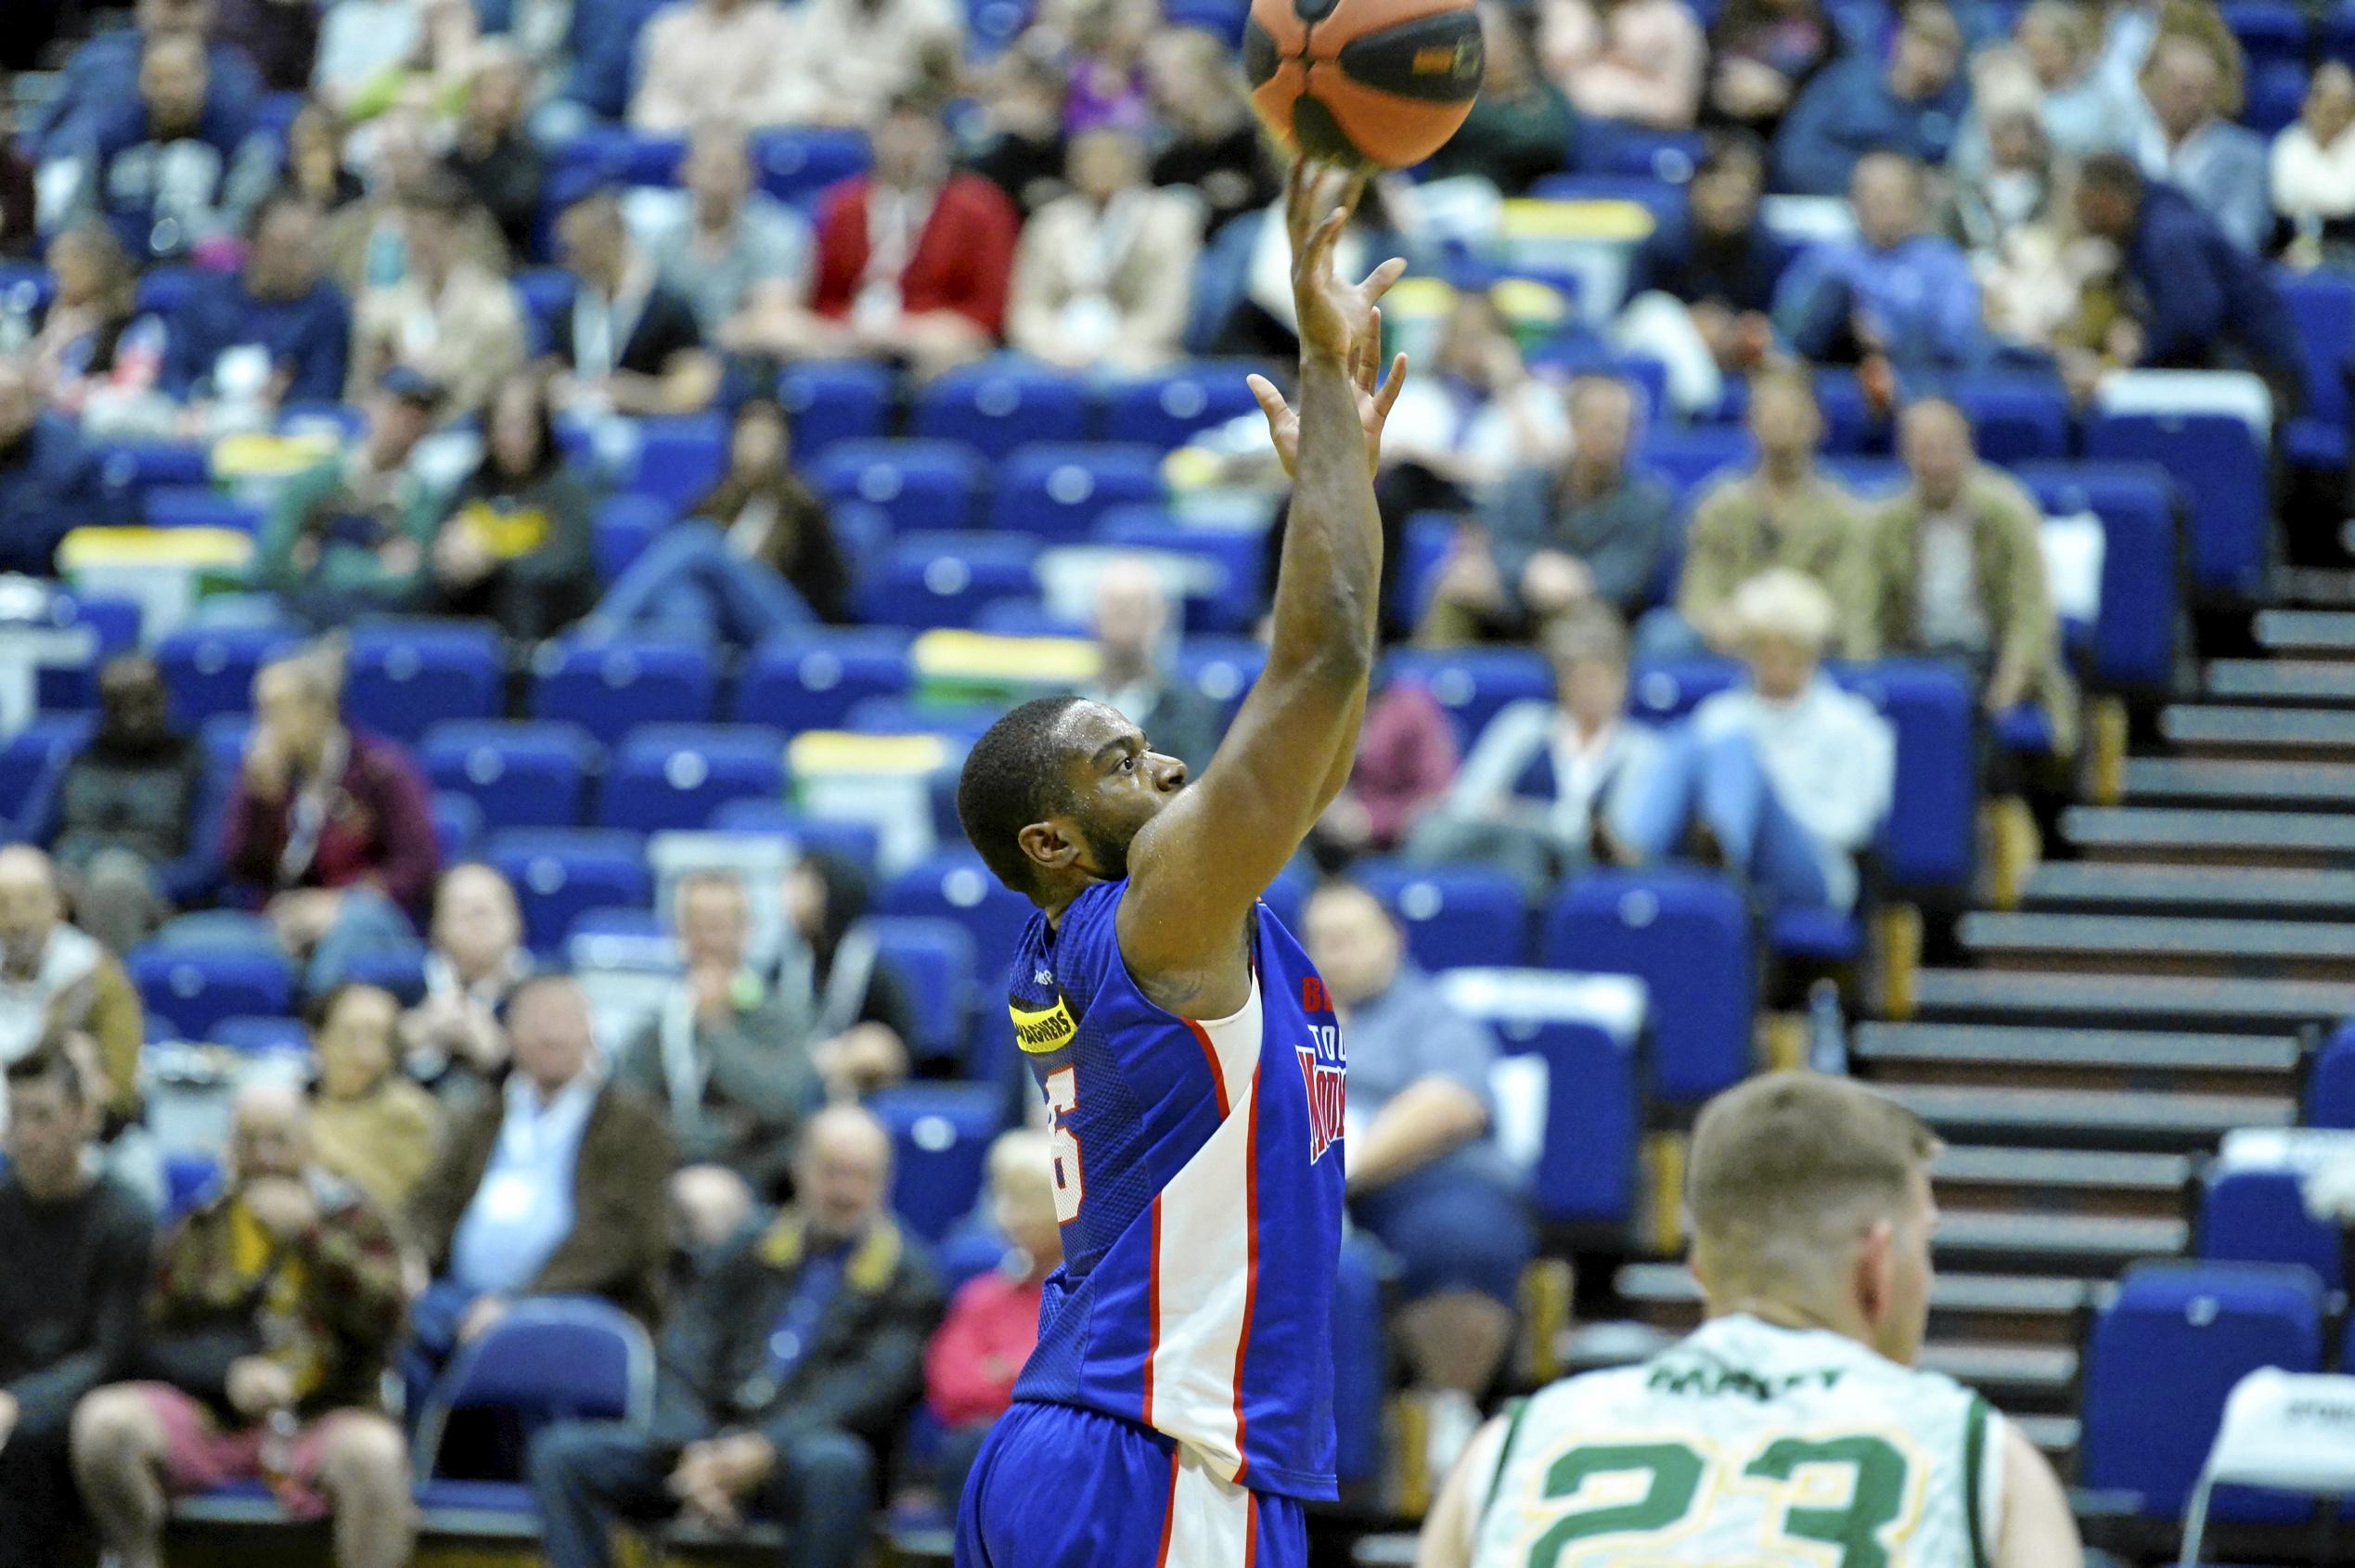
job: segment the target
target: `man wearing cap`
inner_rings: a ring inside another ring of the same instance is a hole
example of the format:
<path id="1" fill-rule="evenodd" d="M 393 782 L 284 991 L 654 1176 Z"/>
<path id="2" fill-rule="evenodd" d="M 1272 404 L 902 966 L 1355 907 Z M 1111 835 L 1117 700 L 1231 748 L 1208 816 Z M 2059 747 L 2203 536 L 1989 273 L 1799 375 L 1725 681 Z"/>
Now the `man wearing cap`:
<path id="1" fill-rule="evenodd" d="M 252 572 L 253 586 L 277 597 L 295 616 L 322 630 L 363 612 L 403 610 L 418 591 L 425 547 L 435 521 L 432 494 L 408 467 L 416 447 L 431 428 L 442 390 L 414 367 L 395 366 L 383 375 L 368 403 L 365 440 L 290 479 L 262 530 Z"/>

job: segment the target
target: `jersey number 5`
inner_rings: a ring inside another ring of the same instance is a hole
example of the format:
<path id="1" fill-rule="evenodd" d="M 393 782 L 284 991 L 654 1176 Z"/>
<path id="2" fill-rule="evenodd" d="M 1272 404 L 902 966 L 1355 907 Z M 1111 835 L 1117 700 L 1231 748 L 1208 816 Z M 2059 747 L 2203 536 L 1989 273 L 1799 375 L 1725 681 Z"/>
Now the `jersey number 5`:
<path id="1" fill-rule="evenodd" d="M 1050 1135 L 1053 1167 L 1055 1207 L 1059 1225 L 1067 1225 L 1076 1218 L 1085 1196 L 1081 1159 L 1081 1143 L 1069 1120 L 1077 1101 L 1075 1067 L 1066 1066 L 1049 1075 L 1044 1087 L 1053 1114 Z"/>

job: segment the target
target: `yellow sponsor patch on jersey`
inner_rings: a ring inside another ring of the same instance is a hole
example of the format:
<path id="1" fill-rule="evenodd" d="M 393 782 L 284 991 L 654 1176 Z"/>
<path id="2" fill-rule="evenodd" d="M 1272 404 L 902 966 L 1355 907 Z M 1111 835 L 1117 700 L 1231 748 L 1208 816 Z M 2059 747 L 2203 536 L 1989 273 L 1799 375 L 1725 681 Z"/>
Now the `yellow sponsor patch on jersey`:
<path id="1" fill-rule="evenodd" d="M 1010 1003 L 1009 1009 L 1018 1047 L 1028 1054 L 1048 1054 L 1062 1048 L 1075 1038 L 1077 1026 L 1064 1000 L 1059 996 L 1053 1008 L 1031 1012 Z"/>

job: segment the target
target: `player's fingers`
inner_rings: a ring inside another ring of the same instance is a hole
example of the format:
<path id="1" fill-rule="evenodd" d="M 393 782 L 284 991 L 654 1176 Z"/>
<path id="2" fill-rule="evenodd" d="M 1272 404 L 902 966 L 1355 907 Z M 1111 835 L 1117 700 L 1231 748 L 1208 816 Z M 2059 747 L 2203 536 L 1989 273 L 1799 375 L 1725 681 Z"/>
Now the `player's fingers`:
<path id="1" fill-rule="evenodd" d="M 1371 301 L 1379 301 L 1406 272 L 1407 263 L 1402 259 L 1394 257 L 1384 262 L 1367 276 L 1360 288 Z"/>
<path id="2" fill-rule="evenodd" d="M 1375 397 L 1375 411 L 1378 418 L 1385 418 L 1395 405 L 1405 381 L 1408 366 L 1408 355 L 1401 351 L 1392 358 L 1388 375 Z"/>
<path id="3" fill-rule="evenodd" d="M 1257 405 L 1272 425 L 1289 412 L 1288 405 L 1275 386 L 1264 377 L 1255 374 L 1247 377 L 1247 385 Z"/>
<path id="4" fill-rule="evenodd" d="M 1344 188 L 1342 203 L 1346 210 L 1355 212 L 1368 185 L 1368 176 L 1364 171 L 1360 170 L 1349 174 Z"/>
<path id="5" fill-rule="evenodd" d="M 1329 213 L 1316 227 L 1302 252 L 1304 262 L 1315 267 L 1325 267 L 1347 217 L 1346 212 L 1337 209 Z"/>
<path id="6" fill-rule="evenodd" d="M 1306 231 L 1309 197 L 1314 178 L 1312 161 L 1304 157 L 1295 161 L 1287 177 L 1284 204 L 1287 228 L 1297 245 Z"/>
<path id="7" fill-rule="evenodd" d="M 1356 345 L 1356 379 L 1360 391 L 1371 394 L 1376 390 L 1382 359 L 1382 320 L 1380 309 L 1376 307 L 1370 314 L 1367 329 Z"/>

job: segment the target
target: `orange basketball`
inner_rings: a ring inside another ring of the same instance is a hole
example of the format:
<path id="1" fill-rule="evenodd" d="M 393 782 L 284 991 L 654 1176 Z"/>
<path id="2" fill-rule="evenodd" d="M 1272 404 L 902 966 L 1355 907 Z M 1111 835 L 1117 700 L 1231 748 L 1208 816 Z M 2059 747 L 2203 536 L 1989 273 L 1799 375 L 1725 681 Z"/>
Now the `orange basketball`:
<path id="1" fill-rule="evenodd" d="M 1403 168 L 1422 161 L 1448 141 L 1467 116 L 1482 81 L 1485 50 L 1472 0 L 1253 0 L 1242 46 L 1255 109 L 1271 133 L 1289 148 L 1342 164 Z"/>

